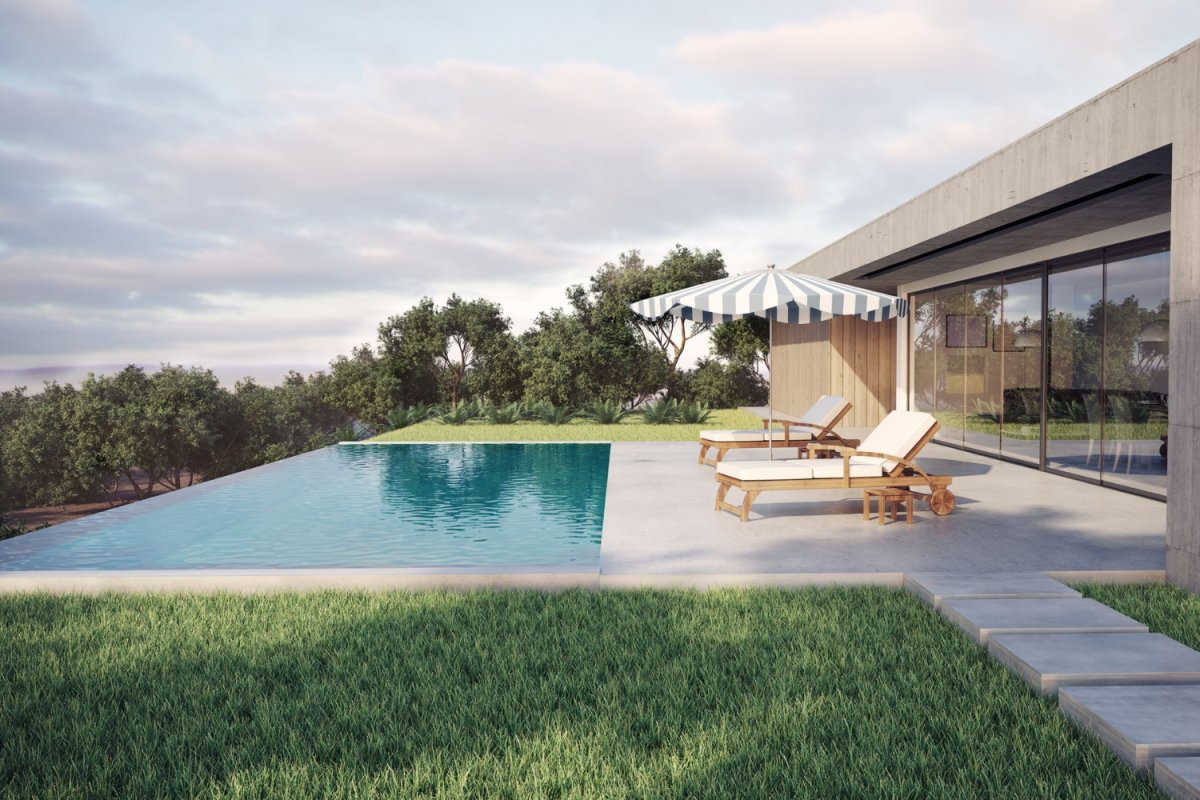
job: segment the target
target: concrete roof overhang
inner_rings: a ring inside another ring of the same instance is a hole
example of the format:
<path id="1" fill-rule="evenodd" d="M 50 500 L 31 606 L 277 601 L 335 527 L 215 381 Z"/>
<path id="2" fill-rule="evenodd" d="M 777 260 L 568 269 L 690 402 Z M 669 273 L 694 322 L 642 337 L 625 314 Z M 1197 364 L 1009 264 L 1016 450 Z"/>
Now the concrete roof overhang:
<path id="1" fill-rule="evenodd" d="M 1171 203 L 1171 149 L 1168 145 L 1085 177 L 1000 211 L 837 275 L 836 279 L 880 291 L 893 292 L 898 285 L 914 282 L 1057 242 L 1169 212 Z"/>

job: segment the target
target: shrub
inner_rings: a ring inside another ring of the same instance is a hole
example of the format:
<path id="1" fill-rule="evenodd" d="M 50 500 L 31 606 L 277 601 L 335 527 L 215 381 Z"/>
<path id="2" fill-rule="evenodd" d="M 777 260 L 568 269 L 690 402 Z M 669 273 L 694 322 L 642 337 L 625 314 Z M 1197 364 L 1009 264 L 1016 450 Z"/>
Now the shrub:
<path id="1" fill-rule="evenodd" d="M 679 401 L 663 399 L 649 405 L 642 411 L 644 422 L 653 425 L 673 423 L 678 418 Z"/>
<path id="2" fill-rule="evenodd" d="M 620 423 L 630 412 L 617 400 L 597 400 L 588 404 L 582 414 L 596 423 L 605 425 Z"/>
<path id="3" fill-rule="evenodd" d="M 712 410 L 706 405 L 700 403 L 689 401 L 680 402 L 677 408 L 676 421 L 685 424 L 701 424 L 707 421 L 712 414 Z"/>
<path id="4" fill-rule="evenodd" d="M 519 402 L 513 402 L 502 406 L 490 405 L 486 411 L 486 417 L 490 423 L 500 425 L 514 424 L 526 418 L 527 412 L 525 405 Z"/>
<path id="5" fill-rule="evenodd" d="M 406 408 L 403 404 L 399 405 L 387 414 L 387 420 L 394 430 L 407 427 L 429 419 L 435 412 L 434 407 L 421 403 Z"/>
<path id="6" fill-rule="evenodd" d="M 535 418 L 540 422 L 552 425 L 561 425 L 569 422 L 578 416 L 578 412 L 567 405 L 558 406 L 550 403 L 541 403 L 536 406 L 533 413 Z"/>
<path id="7" fill-rule="evenodd" d="M 447 405 L 438 416 L 438 420 L 444 424 L 453 425 L 461 425 L 479 417 L 485 412 L 482 406 L 476 401 L 460 401 L 456 403 Z"/>

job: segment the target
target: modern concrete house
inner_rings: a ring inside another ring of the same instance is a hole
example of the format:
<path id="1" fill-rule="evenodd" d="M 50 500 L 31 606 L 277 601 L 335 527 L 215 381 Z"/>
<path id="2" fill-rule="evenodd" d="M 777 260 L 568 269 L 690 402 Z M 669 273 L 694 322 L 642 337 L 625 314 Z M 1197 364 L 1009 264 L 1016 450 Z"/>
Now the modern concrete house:
<path id="1" fill-rule="evenodd" d="M 1126 491 L 1162 498 L 1168 503 L 1167 579 L 1200 592 L 1200 275 L 1200 40 L 1181 50 L 792 266 L 793 270 L 898 294 L 911 300 L 909 317 L 896 323 L 871 324 L 843 318 L 819 325 L 775 327 L 776 398 L 788 398 L 783 410 L 802 410 L 822 393 L 842 393 L 856 404 L 851 425 L 872 425 L 892 407 L 932 411 L 943 424 L 938 441 Z"/>

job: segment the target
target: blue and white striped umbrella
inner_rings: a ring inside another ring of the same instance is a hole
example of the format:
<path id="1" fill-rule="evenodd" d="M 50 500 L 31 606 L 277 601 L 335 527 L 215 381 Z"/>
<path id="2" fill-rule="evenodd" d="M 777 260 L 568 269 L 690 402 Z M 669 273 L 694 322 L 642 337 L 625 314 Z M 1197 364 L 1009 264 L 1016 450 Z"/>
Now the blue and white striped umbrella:
<path id="1" fill-rule="evenodd" d="M 856 316 L 867 321 L 882 321 L 907 315 L 907 301 L 897 297 L 788 271 L 768 268 L 726 278 L 645 299 L 631 304 L 633 311 L 647 319 L 657 319 L 669 314 L 688 320 L 710 324 L 726 322 L 749 316 L 758 316 L 781 322 L 800 324 L 828 320 L 836 316 Z"/>

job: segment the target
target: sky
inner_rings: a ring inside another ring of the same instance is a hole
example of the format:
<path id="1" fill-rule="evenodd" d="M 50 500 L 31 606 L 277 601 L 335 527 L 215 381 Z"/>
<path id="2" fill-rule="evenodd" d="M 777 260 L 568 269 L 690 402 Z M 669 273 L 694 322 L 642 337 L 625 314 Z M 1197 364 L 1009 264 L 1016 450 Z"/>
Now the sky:
<path id="1" fill-rule="evenodd" d="M 429 296 L 441 304 L 451 293 L 498 302 L 519 334 L 544 310 L 565 304 L 564 291 L 633 248 L 655 263 L 675 244 L 722 252 L 730 272 L 790 265 L 1200 36 L 1200 4 L 1192 0 L 828 1 L 482 2 L 207 0 L 203 3 L 61 0 L 0 0 L 0 390 L 143 363 L 211 366 L 227 383 L 246 375 L 272 385 L 291 367 L 307 373 L 375 338 L 378 324 Z"/>

